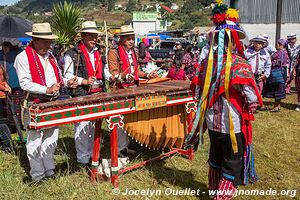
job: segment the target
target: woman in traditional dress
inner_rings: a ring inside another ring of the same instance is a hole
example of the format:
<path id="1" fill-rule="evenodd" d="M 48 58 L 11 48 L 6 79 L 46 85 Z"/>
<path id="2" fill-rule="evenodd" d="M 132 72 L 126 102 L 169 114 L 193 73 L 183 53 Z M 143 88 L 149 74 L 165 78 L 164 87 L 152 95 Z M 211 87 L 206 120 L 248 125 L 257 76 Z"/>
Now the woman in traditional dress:
<path id="1" fill-rule="evenodd" d="M 287 77 L 287 68 L 289 65 L 289 59 L 288 54 L 286 50 L 287 41 L 284 39 L 279 39 L 277 42 L 277 51 L 272 55 L 271 59 L 272 65 L 271 70 L 271 74 L 267 81 L 265 89 L 263 93 L 264 97 L 270 98 L 274 98 L 275 100 L 274 107 L 269 111 L 274 112 L 279 112 L 280 110 L 280 103 L 283 98 L 284 100 L 286 96 L 285 89 L 285 84 Z M 281 69 L 284 82 L 282 83 L 277 83 L 272 81 L 272 71 L 274 74 L 274 70 L 279 70 L 277 69 Z"/>
<path id="2" fill-rule="evenodd" d="M 192 52 L 192 45 L 187 45 L 185 51 L 184 55 L 181 60 L 183 68 L 185 72 L 185 73 L 190 80 L 192 80 L 195 75 L 196 71 L 194 66 L 197 62 L 197 61 L 193 53 Z"/>

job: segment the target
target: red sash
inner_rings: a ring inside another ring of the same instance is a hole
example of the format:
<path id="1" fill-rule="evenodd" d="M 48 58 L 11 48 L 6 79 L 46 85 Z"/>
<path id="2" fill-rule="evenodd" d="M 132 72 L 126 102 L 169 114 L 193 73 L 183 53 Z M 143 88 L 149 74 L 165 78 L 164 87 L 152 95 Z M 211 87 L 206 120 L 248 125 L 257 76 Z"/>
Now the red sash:
<path id="1" fill-rule="evenodd" d="M 95 67 L 95 71 L 90 60 L 86 46 L 82 43 L 84 42 L 79 42 L 78 46 L 84 56 L 85 61 L 89 77 L 94 76 L 96 76 L 97 81 L 98 80 L 102 80 L 103 76 L 102 74 L 103 66 L 101 58 L 99 51 L 94 51 Z"/>
<path id="2" fill-rule="evenodd" d="M 122 62 L 122 66 L 121 66 L 123 73 L 128 74 L 132 73 L 131 72 L 131 68 L 129 59 L 126 51 L 122 44 L 120 43 L 118 46 L 118 48 L 120 59 Z M 134 80 L 137 81 L 139 80 L 138 73 L 138 65 L 136 55 L 133 49 L 130 49 L 134 65 Z"/>
<path id="3" fill-rule="evenodd" d="M 30 73 L 31 73 L 32 82 L 34 82 L 41 85 L 46 86 L 46 82 L 44 69 L 36 52 L 32 47 L 32 45 L 31 44 L 26 47 L 25 52 L 26 52 L 29 64 Z M 62 76 L 56 62 L 55 63 L 55 59 L 52 54 L 49 54 L 49 59 L 50 63 L 53 68 L 57 82 L 58 83 L 59 83 L 62 87 L 64 83 L 63 82 Z"/>

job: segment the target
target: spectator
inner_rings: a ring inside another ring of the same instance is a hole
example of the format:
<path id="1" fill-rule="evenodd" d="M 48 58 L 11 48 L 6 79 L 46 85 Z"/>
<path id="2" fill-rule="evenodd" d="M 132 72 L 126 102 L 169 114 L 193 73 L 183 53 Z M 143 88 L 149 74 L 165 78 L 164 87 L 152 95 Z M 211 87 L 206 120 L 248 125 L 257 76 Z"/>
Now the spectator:
<path id="1" fill-rule="evenodd" d="M 194 65 L 196 64 L 196 60 L 194 54 L 192 52 L 192 45 L 187 45 L 185 51 L 184 56 L 182 58 L 182 68 L 184 69 L 185 73 L 190 81 L 191 81 L 195 74 L 195 69 Z"/>
<path id="2" fill-rule="evenodd" d="M 263 34 L 262 36 L 267 40 L 267 42 L 265 46 L 266 49 L 270 55 L 271 55 L 276 52 L 276 48 L 271 44 L 269 42 L 269 38 L 267 34 Z"/>
<path id="3" fill-rule="evenodd" d="M 0 63 L 0 119 L 7 118 L 6 105 L 6 93 L 11 93 L 11 89 L 7 83 L 7 75 L 2 65 Z"/>
<path id="4" fill-rule="evenodd" d="M 291 74 L 293 70 L 293 58 L 294 54 L 297 50 L 296 44 L 297 40 L 296 35 L 295 33 L 292 33 L 287 36 L 288 43 L 286 47 L 287 51 L 290 61 L 290 65 L 288 66 L 287 73 L 287 80 L 286 84 L 285 89 L 286 94 L 290 94 L 291 85 L 293 78 L 293 76 Z"/>
<path id="5" fill-rule="evenodd" d="M 269 111 L 274 112 L 279 112 L 280 110 L 280 104 L 281 100 L 285 98 L 285 84 L 287 77 L 287 69 L 289 65 L 289 60 L 287 52 L 285 48 L 286 48 L 287 41 L 284 39 L 279 39 L 277 42 L 277 51 L 273 54 L 271 59 L 272 61 L 271 74 L 267 80 L 266 86 L 263 93 L 264 93 L 264 97 L 270 98 L 274 98 L 275 100 L 274 107 Z M 275 78 L 273 76 L 275 70 L 280 71 L 283 79 L 283 83 L 275 82 L 271 79 Z"/>
<path id="6" fill-rule="evenodd" d="M 184 54 L 184 49 L 183 51 L 182 44 L 178 41 L 176 41 L 175 45 L 173 49 L 174 49 L 175 53 L 173 60 L 181 60 Z"/>
<path id="7" fill-rule="evenodd" d="M 252 68 L 252 72 L 254 73 L 256 83 L 261 94 L 262 94 L 263 89 L 267 78 L 269 77 L 271 68 L 271 61 L 269 53 L 268 53 L 264 47 L 267 42 L 265 38 L 261 36 L 258 36 L 254 38 L 250 41 L 254 44 L 244 51 L 245 57 L 248 61 Z M 266 110 L 266 106 L 262 106 L 259 110 Z"/>
<path id="8" fill-rule="evenodd" d="M 295 77 L 295 83 L 297 91 L 297 96 L 298 104 L 295 110 L 298 111 L 300 111 L 300 50 L 297 55 L 296 60 L 294 64 L 294 67 L 292 75 Z"/>
<path id="9" fill-rule="evenodd" d="M 167 77 L 172 79 L 175 80 L 187 80 L 188 78 L 185 73 L 184 68 L 184 67 L 181 62 L 180 60 L 175 60 L 173 66 L 174 67 L 169 68 L 168 76 Z"/>
<path id="10" fill-rule="evenodd" d="M 287 46 L 286 46 L 289 58 L 291 58 L 293 54 L 296 47 L 297 38 L 295 33 L 292 33 L 288 35 L 287 38 L 288 42 Z"/>
<path id="11" fill-rule="evenodd" d="M 16 111 L 16 116 L 17 114 L 19 120 L 17 121 L 21 122 L 21 111 L 20 102 L 22 102 L 24 98 L 24 93 L 20 86 L 20 85 L 16 70 L 14 66 L 14 62 L 17 55 L 18 54 L 23 50 L 17 46 L 19 45 L 15 45 L 12 43 L 7 41 L 2 43 L 2 50 L 0 50 L 0 65 L 2 62 L 2 64 L 7 75 L 7 82 L 10 87 L 11 87 L 12 91 L 10 95 L 10 96 L 12 100 L 15 105 Z M 7 111 L 8 123 L 11 130 L 13 133 L 15 130 L 15 125 L 11 111 L 8 109 Z"/>

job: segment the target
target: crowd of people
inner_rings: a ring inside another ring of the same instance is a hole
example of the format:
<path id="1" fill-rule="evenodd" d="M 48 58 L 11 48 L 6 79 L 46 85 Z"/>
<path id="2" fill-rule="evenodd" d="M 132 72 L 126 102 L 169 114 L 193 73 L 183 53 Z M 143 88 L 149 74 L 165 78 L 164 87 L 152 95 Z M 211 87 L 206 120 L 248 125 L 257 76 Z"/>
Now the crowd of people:
<path id="1" fill-rule="evenodd" d="M 33 181 L 40 181 L 55 175 L 54 154 L 58 139 L 59 127 L 53 127 L 36 130 L 28 128 L 30 120 L 28 108 L 32 103 L 50 102 L 60 98 L 63 87 L 67 98 L 82 96 L 103 92 L 107 92 L 107 87 L 121 90 L 125 88 L 138 87 L 140 79 L 150 79 L 160 77 L 166 77 L 177 80 L 190 80 L 196 97 L 200 102 L 209 101 L 199 107 L 203 117 L 196 123 L 206 123 L 211 143 L 209 159 L 209 189 L 234 189 L 237 185 L 244 184 L 246 175 L 241 170 L 244 166 L 242 159 L 247 148 L 251 149 L 252 137 L 250 121 L 258 103 L 260 111 L 268 109 L 262 104 L 261 96 L 274 99 L 274 105 L 269 111 L 279 113 L 281 100 L 291 93 L 292 82 L 294 79 L 298 94 L 298 105 L 296 110 L 300 112 L 300 47 L 296 47 L 297 38 L 295 34 L 288 35 L 286 39 L 277 40 L 276 48 L 271 45 L 266 34 L 252 38 L 249 45 L 243 45 L 239 40 L 245 38 L 245 33 L 234 21 L 232 25 L 227 21 L 218 24 L 215 29 L 208 34 L 208 43 L 199 51 L 194 45 L 188 45 L 183 49 L 181 43 L 177 42 L 174 48 L 175 52 L 172 62 L 172 66 L 162 68 L 154 67 L 153 61 L 146 45 L 141 43 L 135 48 L 135 33 L 131 26 L 127 25 L 121 26 L 119 40 L 110 48 L 106 57 L 103 50 L 97 43 L 99 33 L 95 21 L 87 21 L 82 23 L 79 33 L 80 38 L 73 47 L 62 53 L 54 54 L 52 45 L 57 36 L 53 34 L 49 23 L 43 23 L 33 24 L 32 32 L 25 33 L 33 39 L 23 50 L 7 42 L 3 42 L 0 54 L 0 101 L 2 105 L 6 95 L 22 94 L 28 103 L 24 108 L 23 123 L 27 133 L 26 149 L 30 165 L 30 174 Z M 74 136 L 77 155 L 77 162 L 82 166 L 89 166 L 92 152 L 92 142 L 97 120 L 74 123 Z M 127 134 L 119 127 L 118 132 L 118 152 L 120 157 L 126 157 L 130 150 L 128 146 L 130 140 Z M 236 71 L 236 77 L 231 77 L 229 82 L 228 76 Z M 230 67 L 230 73 L 226 72 L 227 62 Z M 256 178 L 256 174 L 249 174 L 252 179 Z M 243 105 L 247 105 L 247 111 L 243 110 Z M 214 77 L 208 81 L 207 76 Z M 204 96 L 209 96 L 208 101 Z M 7 117 L 2 113 L 2 118 Z M 211 70 L 212 74 L 207 74 Z"/>

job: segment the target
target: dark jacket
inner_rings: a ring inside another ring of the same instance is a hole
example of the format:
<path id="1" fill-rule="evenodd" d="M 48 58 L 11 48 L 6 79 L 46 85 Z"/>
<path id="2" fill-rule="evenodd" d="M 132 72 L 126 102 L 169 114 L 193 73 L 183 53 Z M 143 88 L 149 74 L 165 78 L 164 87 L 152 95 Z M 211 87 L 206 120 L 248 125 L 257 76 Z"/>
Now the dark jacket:
<path id="1" fill-rule="evenodd" d="M 78 72 L 77 76 L 86 79 L 88 79 L 88 73 L 84 56 L 80 51 L 77 45 L 69 50 L 65 53 L 71 57 L 74 63 L 74 74 L 75 76 L 77 65 L 78 62 Z M 79 86 L 75 89 L 70 89 L 70 95 L 73 97 L 79 96 L 83 96 L 87 95 L 90 88 L 86 85 L 77 85 Z M 105 83 L 105 79 L 104 68 L 106 61 L 105 56 L 101 56 L 102 60 L 103 67 L 102 70 L 102 91 L 105 92 L 106 90 Z M 79 59 L 79 63 L 77 60 L 78 54 L 80 54 Z M 99 50 L 101 48 L 97 46 L 96 46 Z"/>

